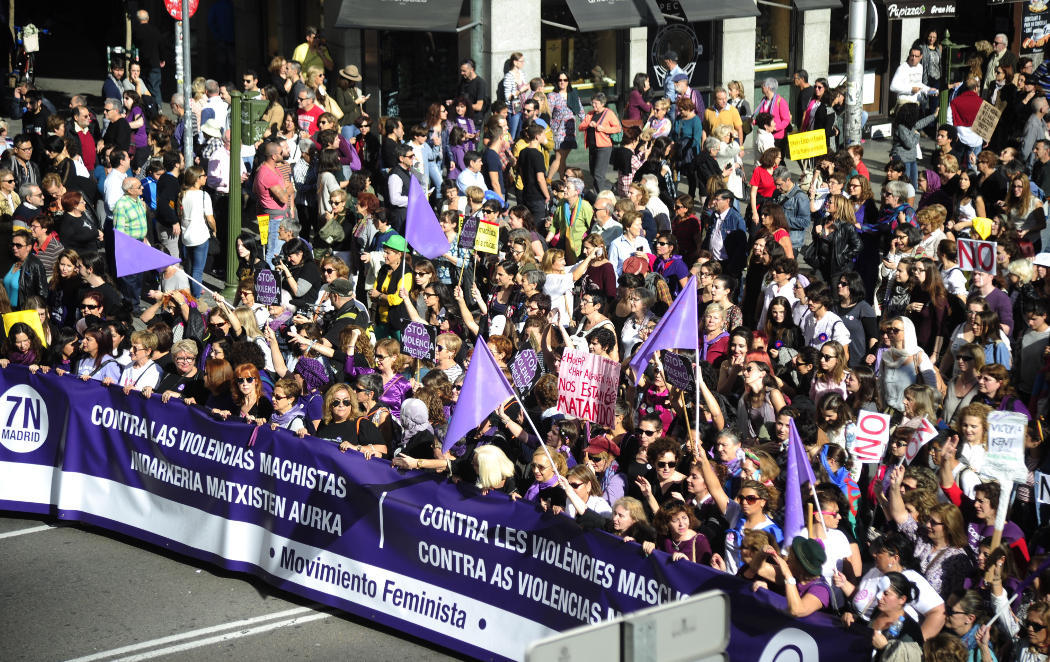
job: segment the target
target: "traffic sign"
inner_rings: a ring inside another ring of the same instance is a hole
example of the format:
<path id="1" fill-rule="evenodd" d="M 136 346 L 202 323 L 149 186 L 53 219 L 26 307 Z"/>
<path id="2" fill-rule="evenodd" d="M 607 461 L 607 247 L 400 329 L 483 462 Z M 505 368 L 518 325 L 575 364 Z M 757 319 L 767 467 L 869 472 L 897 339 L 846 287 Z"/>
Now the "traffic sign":
<path id="1" fill-rule="evenodd" d="M 170 16 L 176 20 L 181 21 L 182 19 L 182 0 L 165 0 L 165 7 Z M 193 17 L 198 8 L 199 0 L 189 0 L 189 14 L 191 19 Z"/>

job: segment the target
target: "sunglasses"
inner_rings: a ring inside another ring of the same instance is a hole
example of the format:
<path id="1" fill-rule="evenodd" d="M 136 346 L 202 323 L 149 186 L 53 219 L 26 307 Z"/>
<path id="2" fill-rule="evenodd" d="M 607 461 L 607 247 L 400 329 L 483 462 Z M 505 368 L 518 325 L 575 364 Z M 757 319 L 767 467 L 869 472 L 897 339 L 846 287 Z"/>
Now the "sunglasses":
<path id="1" fill-rule="evenodd" d="M 893 441 L 891 445 L 896 448 L 907 447 L 908 443 L 907 441 Z"/>
<path id="2" fill-rule="evenodd" d="M 569 486 L 574 489 L 577 489 L 583 485 L 585 484 L 583 483 L 569 483 Z"/>
<path id="3" fill-rule="evenodd" d="M 332 406 L 342 406 L 349 407 L 353 405 L 353 401 L 349 399 L 334 399 L 332 402 Z"/>
<path id="4" fill-rule="evenodd" d="M 100 308 L 102 306 L 89 302 L 80 303 L 80 307 L 87 310 Z"/>
<path id="5" fill-rule="evenodd" d="M 661 241 L 654 242 L 654 245 L 659 246 L 665 246 L 672 245 L 668 242 L 662 241 Z"/>
<path id="6" fill-rule="evenodd" d="M 658 461 L 656 464 L 657 468 L 673 468 L 677 465 L 674 461 L 671 462 Z"/>
<path id="7" fill-rule="evenodd" d="M 761 497 L 751 494 L 753 495 L 740 495 L 735 498 L 735 501 L 739 503 L 745 503 L 749 505 L 753 505 L 759 501 Z"/>
<path id="8" fill-rule="evenodd" d="M 881 330 L 881 333 L 892 335 L 896 335 L 900 333 L 902 329 L 896 328 L 887 328 Z"/>
<path id="9" fill-rule="evenodd" d="M 835 360 L 838 356 L 823 354 L 823 352 L 820 356 L 820 360 L 824 360 L 828 361 Z"/>
<path id="10" fill-rule="evenodd" d="M 651 435 L 655 435 L 659 432 L 656 430 L 647 430 L 639 428 L 635 429 L 636 434 L 648 436 Z"/>
<path id="11" fill-rule="evenodd" d="M 1043 631 L 1046 627 L 1046 625 L 1041 624 L 1033 622 L 1030 620 L 1026 620 L 1024 623 L 1024 627 L 1030 629 L 1036 633 Z"/>
<path id="12" fill-rule="evenodd" d="M 236 381 L 239 384 L 250 384 L 255 382 L 255 377 L 244 377 L 242 378 L 237 378 Z M 276 394 L 274 397 L 277 398 Z"/>
<path id="13" fill-rule="evenodd" d="M 325 268 L 324 267 L 323 272 L 327 274 L 332 273 L 336 273 L 336 270 L 331 268 Z"/>
<path id="14" fill-rule="evenodd" d="M 819 511 L 822 515 L 835 518 L 841 518 L 841 513 L 836 511 L 832 512 L 833 511 Z"/>
<path id="15" fill-rule="evenodd" d="M 462 386 L 461 384 L 457 384 L 452 387 L 454 391 L 461 391 L 463 387 Z"/>
<path id="16" fill-rule="evenodd" d="M 592 462 L 596 463 L 601 461 L 602 457 L 599 455 L 588 454 L 588 459 Z"/>
<path id="17" fill-rule="evenodd" d="M 272 400 L 275 401 L 289 399 L 290 396 L 284 395 L 279 395 L 275 392 L 272 397 Z"/>

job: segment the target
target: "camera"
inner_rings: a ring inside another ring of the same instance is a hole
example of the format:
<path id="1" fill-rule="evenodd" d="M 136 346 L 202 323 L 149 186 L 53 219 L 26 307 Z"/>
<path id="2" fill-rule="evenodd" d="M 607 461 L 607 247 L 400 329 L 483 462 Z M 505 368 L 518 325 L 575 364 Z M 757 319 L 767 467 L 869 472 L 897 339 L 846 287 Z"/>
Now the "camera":
<path id="1" fill-rule="evenodd" d="M 283 261 L 283 256 L 279 254 L 276 254 L 272 259 L 273 267 L 277 267 L 281 265 Z"/>

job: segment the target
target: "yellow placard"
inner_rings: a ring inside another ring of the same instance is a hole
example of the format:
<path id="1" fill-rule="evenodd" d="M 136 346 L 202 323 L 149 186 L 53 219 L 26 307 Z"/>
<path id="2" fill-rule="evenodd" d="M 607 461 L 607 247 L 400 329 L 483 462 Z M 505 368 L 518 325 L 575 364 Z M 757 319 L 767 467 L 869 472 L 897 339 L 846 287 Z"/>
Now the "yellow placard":
<path id="1" fill-rule="evenodd" d="M 827 145 L 825 132 L 824 128 L 811 131 L 791 134 L 788 137 L 790 157 L 793 160 L 798 160 L 812 158 L 823 155 L 827 153 Z"/>
<path id="2" fill-rule="evenodd" d="M 13 325 L 20 322 L 26 323 L 34 332 L 41 341 L 42 346 L 46 347 L 47 343 L 40 320 L 39 313 L 35 310 L 24 310 L 3 314 L 3 321 L 6 335 L 10 336 L 10 330 Z"/>
<path id="3" fill-rule="evenodd" d="M 493 254 L 498 254 L 499 236 L 499 225 L 482 219 L 480 221 L 474 245 L 475 251 Z"/>
<path id="4" fill-rule="evenodd" d="M 261 242 L 264 248 L 268 242 L 269 225 L 270 215 L 257 215 L 257 219 Z"/>

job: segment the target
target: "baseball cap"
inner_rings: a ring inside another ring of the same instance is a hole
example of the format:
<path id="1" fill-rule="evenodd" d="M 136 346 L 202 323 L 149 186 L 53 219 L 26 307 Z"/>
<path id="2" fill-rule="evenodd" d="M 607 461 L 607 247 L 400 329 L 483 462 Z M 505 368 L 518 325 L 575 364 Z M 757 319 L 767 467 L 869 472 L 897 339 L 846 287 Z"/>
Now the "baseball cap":
<path id="1" fill-rule="evenodd" d="M 327 285 L 327 291 L 338 296 L 343 297 L 351 296 L 353 289 L 351 282 L 347 279 L 343 278 L 337 278 Z"/>

